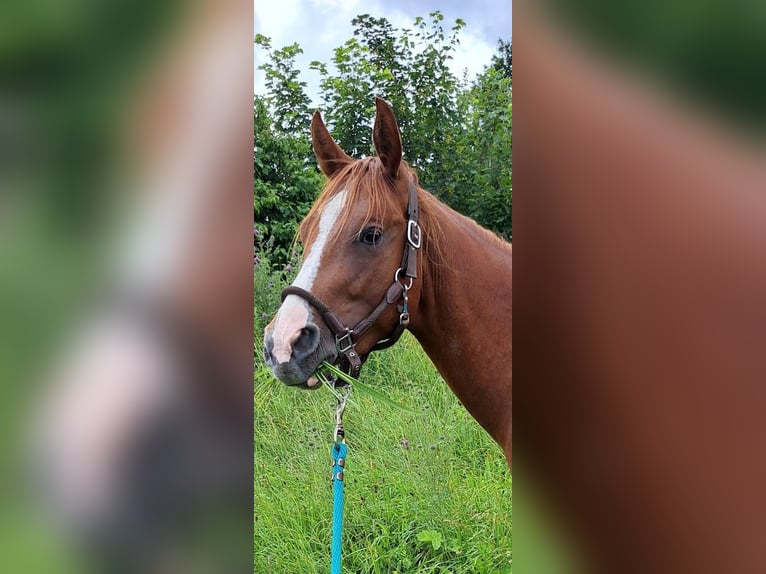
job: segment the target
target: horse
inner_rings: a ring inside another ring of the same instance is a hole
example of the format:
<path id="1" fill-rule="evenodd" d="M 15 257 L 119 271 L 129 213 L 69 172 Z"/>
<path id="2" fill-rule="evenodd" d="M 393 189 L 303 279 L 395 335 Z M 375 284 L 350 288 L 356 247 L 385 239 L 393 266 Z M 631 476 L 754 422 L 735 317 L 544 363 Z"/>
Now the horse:
<path id="1" fill-rule="evenodd" d="M 326 186 L 301 224 L 297 235 L 304 247 L 303 263 L 294 282 L 283 291 L 283 302 L 264 332 L 264 359 L 277 378 L 286 385 L 305 388 L 319 388 L 314 372 L 323 361 L 334 362 L 356 376 L 370 352 L 393 344 L 405 328 L 411 332 L 462 404 L 504 451 L 510 468 L 512 459 L 512 245 L 453 210 L 418 185 L 417 175 L 402 158 L 402 142 L 394 112 L 383 99 L 377 98 L 372 142 L 377 155 L 354 161 L 331 137 L 318 110 L 311 120 L 312 144 L 320 169 L 327 178 Z"/>

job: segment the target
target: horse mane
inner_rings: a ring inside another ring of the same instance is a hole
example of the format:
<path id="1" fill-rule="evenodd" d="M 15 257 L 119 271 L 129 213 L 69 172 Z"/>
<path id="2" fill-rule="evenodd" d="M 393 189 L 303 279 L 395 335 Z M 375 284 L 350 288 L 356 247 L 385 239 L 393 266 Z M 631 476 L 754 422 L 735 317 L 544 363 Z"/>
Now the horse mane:
<path id="1" fill-rule="evenodd" d="M 346 238 L 359 234 L 372 221 L 388 211 L 397 211 L 401 209 L 396 203 L 391 178 L 387 175 L 380 160 L 376 155 L 355 161 L 345 167 L 334 177 L 330 179 L 298 229 L 297 238 L 305 244 L 305 239 L 315 232 L 319 222 L 319 215 L 326 204 L 342 190 L 346 191 L 345 209 L 340 214 L 338 223 L 328 241 L 331 245 L 340 238 L 342 232 Z M 444 261 L 441 247 L 443 234 L 439 218 L 437 217 L 439 202 L 432 194 L 418 186 L 417 173 L 403 160 L 400 169 L 413 178 L 417 189 L 419 208 L 419 221 L 423 238 L 423 253 L 433 263 L 438 264 Z M 348 207 L 356 204 L 361 201 L 367 202 L 367 211 L 361 225 L 353 231 L 346 230 L 352 210 Z"/>

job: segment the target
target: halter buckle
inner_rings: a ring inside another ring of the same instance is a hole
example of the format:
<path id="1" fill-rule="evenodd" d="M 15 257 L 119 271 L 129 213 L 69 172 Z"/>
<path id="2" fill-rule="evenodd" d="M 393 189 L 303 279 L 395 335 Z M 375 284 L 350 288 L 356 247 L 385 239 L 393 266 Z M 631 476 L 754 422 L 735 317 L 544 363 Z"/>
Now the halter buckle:
<path id="1" fill-rule="evenodd" d="M 343 354 L 350 350 L 355 346 L 352 340 L 353 330 L 347 329 L 344 335 L 340 336 L 336 336 L 336 347 L 339 352 Z"/>
<path id="2" fill-rule="evenodd" d="M 411 219 L 408 220 L 407 233 L 407 241 L 413 248 L 418 249 L 421 247 L 421 230 L 419 225 L 417 221 Z"/>

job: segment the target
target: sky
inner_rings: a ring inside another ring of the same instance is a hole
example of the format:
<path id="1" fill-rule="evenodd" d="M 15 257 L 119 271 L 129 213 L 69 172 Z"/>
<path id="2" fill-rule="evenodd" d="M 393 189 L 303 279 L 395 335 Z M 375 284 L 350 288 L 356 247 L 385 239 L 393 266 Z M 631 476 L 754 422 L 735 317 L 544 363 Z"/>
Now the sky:
<path id="1" fill-rule="evenodd" d="M 351 21 L 356 15 L 368 13 L 374 17 L 385 17 L 396 28 L 412 28 L 415 16 L 427 18 L 429 13 L 438 10 L 444 15 L 443 28 L 448 32 L 456 18 L 462 18 L 468 24 L 459 34 L 460 43 L 452 63 L 453 72 L 460 78 L 465 68 L 471 77 L 480 72 L 489 62 L 496 49 L 498 38 L 512 40 L 512 0 L 426 0 L 415 2 L 408 0 L 254 0 L 254 31 L 272 38 L 272 47 L 278 49 L 297 41 L 305 52 L 296 59 L 297 66 L 302 72 L 301 79 L 307 83 L 307 94 L 317 102 L 319 76 L 315 71 L 309 70 L 309 62 L 316 60 L 330 64 L 334 49 L 353 36 Z M 263 57 L 263 50 L 255 48 L 254 94 L 264 94 L 264 75 L 257 68 Z"/>

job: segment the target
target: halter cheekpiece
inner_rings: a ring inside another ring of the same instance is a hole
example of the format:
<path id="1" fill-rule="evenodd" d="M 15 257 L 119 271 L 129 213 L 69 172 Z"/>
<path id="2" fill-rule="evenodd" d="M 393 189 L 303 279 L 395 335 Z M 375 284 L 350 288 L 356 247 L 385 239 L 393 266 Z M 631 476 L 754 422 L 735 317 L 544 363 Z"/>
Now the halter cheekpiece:
<path id="1" fill-rule="evenodd" d="M 387 290 L 382 300 L 369 315 L 361 320 L 352 328 L 347 327 L 331 310 L 328 306 L 309 292 L 299 287 L 291 285 L 282 290 L 281 297 L 283 301 L 289 295 L 296 295 L 304 299 L 320 313 L 325 323 L 335 336 L 337 352 L 344 357 L 340 368 L 353 377 L 358 378 L 362 364 L 362 359 L 356 351 L 356 345 L 359 339 L 368 329 L 374 325 L 382 313 L 390 306 L 403 299 L 398 324 L 387 338 L 378 341 L 369 352 L 387 348 L 396 343 L 409 323 L 410 317 L 408 306 L 408 292 L 417 276 L 417 254 L 422 242 L 421 230 L 418 221 L 418 200 L 416 187 L 411 176 L 409 184 L 409 197 L 407 213 L 406 241 L 401 265 L 394 274 L 393 282 Z"/>

